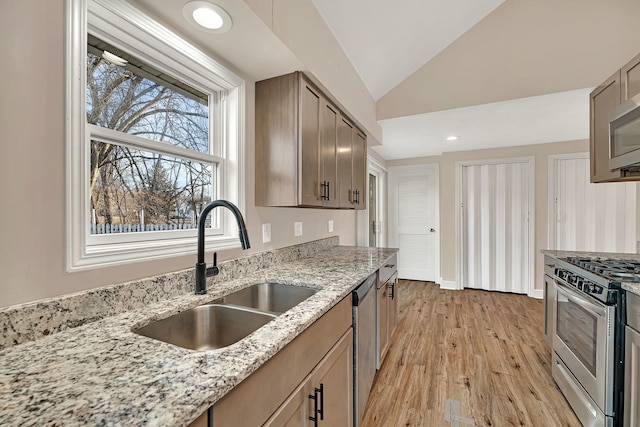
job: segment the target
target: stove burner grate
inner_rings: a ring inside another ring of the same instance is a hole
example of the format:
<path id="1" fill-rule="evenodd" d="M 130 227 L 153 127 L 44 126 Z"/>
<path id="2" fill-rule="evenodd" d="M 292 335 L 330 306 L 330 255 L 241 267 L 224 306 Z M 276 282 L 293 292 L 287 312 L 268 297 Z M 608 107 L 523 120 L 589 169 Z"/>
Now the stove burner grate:
<path id="1" fill-rule="evenodd" d="M 600 258 L 596 257 L 591 258 L 587 257 L 568 257 L 567 261 L 586 270 L 591 271 L 610 280 L 632 282 L 640 283 L 640 261 L 636 260 Z"/>

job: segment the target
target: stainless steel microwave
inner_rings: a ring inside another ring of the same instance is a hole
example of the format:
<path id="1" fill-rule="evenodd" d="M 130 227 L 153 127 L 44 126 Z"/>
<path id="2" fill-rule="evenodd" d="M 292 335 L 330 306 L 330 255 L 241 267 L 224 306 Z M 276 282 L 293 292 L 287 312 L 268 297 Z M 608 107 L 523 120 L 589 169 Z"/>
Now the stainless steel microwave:
<path id="1" fill-rule="evenodd" d="M 640 94 L 639 94 L 621 104 L 612 111 L 609 124 L 610 132 L 609 168 L 612 170 L 625 169 L 636 169 L 640 168 Z"/>

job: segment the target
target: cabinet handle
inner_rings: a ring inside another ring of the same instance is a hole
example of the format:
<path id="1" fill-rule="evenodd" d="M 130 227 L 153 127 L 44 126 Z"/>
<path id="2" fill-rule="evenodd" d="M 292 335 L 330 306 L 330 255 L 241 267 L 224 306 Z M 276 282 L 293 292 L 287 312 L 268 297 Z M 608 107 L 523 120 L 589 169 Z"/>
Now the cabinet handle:
<path id="1" fill-rule="evenodd" d="M 308 397 L 314 401 L 314 416 L 309 416 L 308 419 L 314 422 L 314 427 L 317 427 L 319 419 L 323 421 L 323 384 L 320 384 L 320 388 L 314 388 L 314 395 L 308 395 Z M 320 394 L 320 408 L 318 408 L 318 394 Z"/>
<path id="2" fill-rule="evenodd" d="M 322 181 L 321 185 L 320 183 L 321 190 L 321 194 L 320 199 L 323 200 L 328 200 L 327 193 L 328 182 L 326 181 Z"/>
<path id="3" fill-rule="evenodd" d="M 318 411 L 318 412 L 320 415 L 320 420 L 323 420 L 324 408 L 324 397 L 323 399 L 324 392 L 323 387 L 323 383 L 322 384 L 321 382 L 319 390 L 317 387 L 314 392 L 319 392 L 320 396 L 320 408 Z"/>
<path id="4" fill-rule="evenodd" d="M 330 200 L 330 183 L 328 180 L 326 183 L 326 196 L 325 200 Z"/>
<path id="5" fill-rule="evenodd" d="M 395 282 L 389 284 L 390 289 L 390 293 L 389 297 L 390 299 L 394 299 L 395 295 Z"/>

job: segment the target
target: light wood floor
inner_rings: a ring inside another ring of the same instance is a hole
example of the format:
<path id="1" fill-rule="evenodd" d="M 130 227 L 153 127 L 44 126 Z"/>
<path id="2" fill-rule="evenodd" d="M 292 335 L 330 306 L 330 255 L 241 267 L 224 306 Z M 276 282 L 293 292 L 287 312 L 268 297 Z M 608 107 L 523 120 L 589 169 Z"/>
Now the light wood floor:
<path id="1" fill-rule="evenodd" d="M 399 323 L 392 345 L 374 384 L 364 417 L 362 427 L 377 427 L 384 426 L 467 427 L 463 419 L 472 420 L 478 426 L 518 426 L 551 427 L 581 426 L 550 376 L 551 353 L 541 330 L 543 310 L 542 301 L 519 295 L 474 290 L 454 291 L 441 290 L 433 283 L 402 280 L 399 285 Z M 460 402 L 459 411 L 445 410 L 445 402 L 449 399 Z M 453 422 L 445 422 L 445 412 L 453 416 Z"/>

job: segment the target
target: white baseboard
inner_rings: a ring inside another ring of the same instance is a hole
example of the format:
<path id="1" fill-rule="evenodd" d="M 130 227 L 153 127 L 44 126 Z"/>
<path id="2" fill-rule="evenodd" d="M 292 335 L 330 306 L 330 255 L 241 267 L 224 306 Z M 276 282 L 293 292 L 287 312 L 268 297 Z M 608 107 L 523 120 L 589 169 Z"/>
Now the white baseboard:
<path id="1" fill-rule="evenodd" d="M 441 279 L 439 284 L 441 289 L 452 290 L 460 290 L 456 281 L 451 281 L 443 280 Z"/>
<path id="2" fill-rule="evenodd" d="M 539 299 L 543 299 L 544 295 L 544 293 L 542 289 L 534 289 L 530 294 L 529 296 L 533 298 Z"/>

